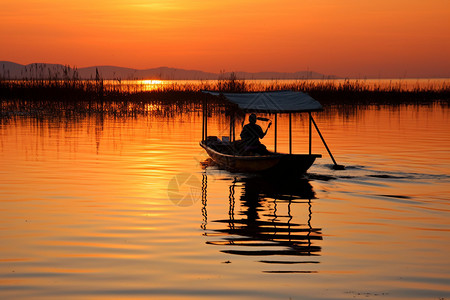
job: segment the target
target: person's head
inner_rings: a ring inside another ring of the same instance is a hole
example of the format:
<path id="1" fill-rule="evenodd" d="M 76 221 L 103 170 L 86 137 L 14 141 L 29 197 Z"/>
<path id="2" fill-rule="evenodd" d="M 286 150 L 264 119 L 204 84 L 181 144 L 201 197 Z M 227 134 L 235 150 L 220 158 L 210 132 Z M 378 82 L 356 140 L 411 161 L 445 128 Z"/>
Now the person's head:
<path id="1" fill-rule="evenodd" d="M 253 113 L 251 114 L 250 114 L 249 118 L 249 122 L 252 123 L 256 123 L 257 118 L 255 114 Z"/>

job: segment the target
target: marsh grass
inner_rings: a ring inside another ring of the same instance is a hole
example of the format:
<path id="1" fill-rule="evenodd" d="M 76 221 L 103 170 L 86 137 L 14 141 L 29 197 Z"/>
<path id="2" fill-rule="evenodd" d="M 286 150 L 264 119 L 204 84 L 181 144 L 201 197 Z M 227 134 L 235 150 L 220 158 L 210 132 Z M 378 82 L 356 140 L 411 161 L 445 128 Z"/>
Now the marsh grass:
<path id="1" fill-rule="evenodd" d="M 219 98 L 202 93 L 203 90 L 226 92 L 249 92 L 289 90 L 306 92 L 327 107 L 336 107 L 343 106 L 356 108 L 361 106 L 374 105 L 428 104 L 438 102 L 442 105 L 450 105 L 450 86 L 446 81 L 440 85 L 433 85 L 408 87 L 400 81 L 388 85 L 376 84 L 368 84 L 364 81 L 356 80 L 325 80 L 321 81 L 311 80 L 257 82 L 241 80 L 233 73 L 228 78 L 224 78 L 214 81 L 194 81 L 162 83 L 155 85 L 149 91 L 147 83 L 124 83 L 118 80 L 103 80 L 98 76 L 91 80 L 82 80 L 77 78 L 76 73 L 69 70 L 60 76 L 45 79 L 39 78 L 23 80 L 7 80 L 0 78 L 0 118 L 4 119 L 14 115 L 23 114 L 37 116 L 48 115 L 59 115 L 66 116 L 98 113 L 116 116 L 129 116 L 147 114 L 156 114 L 168 116 L 194 110 L 200 111 L 203 100 L 207 99 L 213 112 L 224 110 L 225 104 Z"/>

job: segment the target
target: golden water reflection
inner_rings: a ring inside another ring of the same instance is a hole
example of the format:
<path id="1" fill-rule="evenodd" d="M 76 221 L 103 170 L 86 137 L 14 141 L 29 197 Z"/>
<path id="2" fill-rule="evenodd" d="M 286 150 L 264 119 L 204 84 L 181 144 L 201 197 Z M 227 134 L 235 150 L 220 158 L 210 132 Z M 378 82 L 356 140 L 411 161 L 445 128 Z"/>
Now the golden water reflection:
<path id="1" fill-rule="evenodd" d="M 313 150 L 326 155 L 315 163 L 305 178 L 292 182 L 266 181 L 241 174 L 232 174 L 214 167 L 201 168 L 206 156 L 198 144 L 202 136 L 200 111 L 192 109 L 141 115 L 104 113 L 33 116 L 18 114 L 0 121 L 0 299 L 44 299 L 215 298 L 278 299 L 283 298 L 330 299 L 380 295 L 395 299 L 426 298 L 430 299 L 449 298 L 450 195 L 450 110 L 445 105 L 422 106 L 347 108 L 354 113 L 335 111 L 314 116 L 337 161 L 347 167 L 344 171 L 332 170 L 330 160 L 317 137 L 313 138 Z M 192 205 L 178 205 L 170 196 L 191 190 L 169 185 L 181 173 L 187 173 L 197 179 Z M 298 114 L 293 117 L 294 152 L 308 151 L 307 120 Z M 213 134 L 229 133 L 227 116 L 212 112 L 208 130 Z M 280 130 L 288 125 L 287 117 L 279 116 L 279 149 L 286 152 L 288 136 Z M 264 140 L 270 150 L 274 143 L 271 130 Z"/>

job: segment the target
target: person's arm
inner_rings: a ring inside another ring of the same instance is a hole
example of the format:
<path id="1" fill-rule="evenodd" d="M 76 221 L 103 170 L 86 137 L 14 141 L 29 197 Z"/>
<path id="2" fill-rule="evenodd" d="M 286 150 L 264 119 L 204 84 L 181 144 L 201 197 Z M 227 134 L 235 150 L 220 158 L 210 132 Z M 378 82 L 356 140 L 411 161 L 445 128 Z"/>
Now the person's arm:
<path id="1" fill-rule="evenodd" d="M 265 131 L 265 132 L 262 133 L 261 138 L 262 138 L 267 134 L 268 130 L 272 124 L 272 123 L 271 121 L 268 125 L 268 126 Z"/>

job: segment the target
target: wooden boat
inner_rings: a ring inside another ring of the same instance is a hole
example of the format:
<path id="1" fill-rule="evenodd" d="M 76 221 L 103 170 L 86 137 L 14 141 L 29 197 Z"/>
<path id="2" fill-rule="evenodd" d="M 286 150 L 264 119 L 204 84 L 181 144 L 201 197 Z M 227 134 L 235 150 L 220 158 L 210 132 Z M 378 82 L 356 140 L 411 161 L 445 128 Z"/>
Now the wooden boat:
<path id="1" fill-rule="evenodd" d="M 274 151 L 269 151 L 263 155 L 248 155 L 236 150 L 234 146 L 235 141 L 235 130 L 233 113 L 230 113 L 230 128 L 229 135 L 225 140 L 221 140 L 215 136 L 208 136 L 207 127 L 207 121 L 209 112 L 206 96 L 203 105 L 202 140 L 199 145 L 204 149 L 213 161 L 220 167 L 233 172 L 258 173 L 281 174 L 292 175 L 305 173 L 310 168 L 317 158 L 323 157 L 321 154 L 312 154 L 312 123 L 315 126 L 331 157 L 336 166 L 343 167 L 337 165 L 310 112 L 323 110 L 321 104 L 305 93 L 289 91 L 279 91 L 277 92 L 245 93 L 227 93 L 205 92 L 216 96 L 222 97 L 231 103 L 234 111 L 239 110 L 246 112 L 255 112 L 269 114 L 273 114 L 275 122 Z M 305 154 L 296 154 L 292 153 L 292 119 L 291 115 L 296 112 L 305 112 L 309 114 L 309 153 Z M 285 113 L 289 114 L 289 153 L 277 153 L 277 114 Z"/>
<path id="2" fill-rule="evenodd" d="M 222 145 L 214 143 L 209 143 L 205 141 L 200 142 L 200 146 L 205 149 L 207 153 L 214 162 L 221 167 L 233 172 L 258 173 L 272 173 L 276 174 L 283 173 L 292 175 L 293 174 L 303 174 L 309 169 L 316 159 L 323 155 L 317 154 L 289 154 L 269 152 L 269 155 L 256 155 L 252 156 L 248 155 L 239 155 L 229 154 L 223 151 L 219 151 Z"/>

